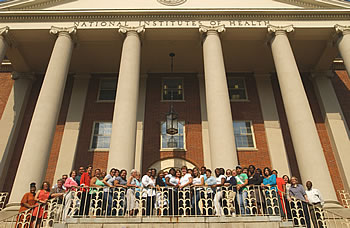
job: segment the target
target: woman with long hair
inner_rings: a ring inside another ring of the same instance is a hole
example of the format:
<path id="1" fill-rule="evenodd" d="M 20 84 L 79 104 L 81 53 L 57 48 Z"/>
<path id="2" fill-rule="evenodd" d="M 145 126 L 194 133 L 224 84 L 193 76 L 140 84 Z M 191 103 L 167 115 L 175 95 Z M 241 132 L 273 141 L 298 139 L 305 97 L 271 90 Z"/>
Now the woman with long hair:
<path id="1" fill-rule="evenodd" d="M 47 217 L 47 214 L 44 214 L 44 209 L 45 211 L 46 204 L 50 197 L 50 186 L 49 182 L 45 181 L 44 181 L 42 185 L 40 190 L 36 193 L 35 198 L 34 198 L 37 203 L 36 202 L 36 206 L 34 209 L 33 214 L 35 227 L 40 227 L 41 225 L 42 219 Z"/>
<path id="2" fill-rule="evenodd" d="M 280 213 L 282 217 L 284 216 L 284 212 L 282 206 L 281 200 L 278 194 L 277 183 L 276 179 L 276 175 L 272 173 L 271 169 L 267 167 L 265 167 L 263 171 L 265 176 L 265 177 L 261 186 L 264 190 L 265 194 L 265 199 L 267 195 L 271 198 L 271 197 L 275 198 L 276 197 L 278 201 L 278 204 L 280 209 Z M 269 215 L 270 214 L 278 213 L 276 211 L 268 211 Z"/>

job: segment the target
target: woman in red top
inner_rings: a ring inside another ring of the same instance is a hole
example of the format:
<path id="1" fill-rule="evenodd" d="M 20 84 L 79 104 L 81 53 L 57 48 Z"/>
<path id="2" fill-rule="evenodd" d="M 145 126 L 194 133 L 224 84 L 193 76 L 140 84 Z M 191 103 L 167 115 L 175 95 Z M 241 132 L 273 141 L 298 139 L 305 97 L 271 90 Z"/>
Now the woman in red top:
<path id="1" fill-rule="evenodd" d="M 35 183 L 31 183 L 30 186 L 30 192 L 26 193 L 23 197 L 21 201 L 21 207 L 19 211 L 19 213 L 23 212 L 27 210 L 36 207 L 34 206 L 36 202 L 35 199 L 36 189 L 36 185 Z"/>
<path id="2" fill-rule="evenodd" d="M 38 191 L 35 196 L 35 200 L 37 201 L 36 206 L 33 212 L 33 217 L 35 217 L 36 221 L 34 220 L 36 227 L 40 227 L 40 224 L 43 217 L 46 218 L 47 215 L 46 214 L 44 215 L 45 204 L 46 204 L 49 199 L 50 195 L 50 184 L 46 181 L 44 181 L 42 185 L 41 190 Z"/>

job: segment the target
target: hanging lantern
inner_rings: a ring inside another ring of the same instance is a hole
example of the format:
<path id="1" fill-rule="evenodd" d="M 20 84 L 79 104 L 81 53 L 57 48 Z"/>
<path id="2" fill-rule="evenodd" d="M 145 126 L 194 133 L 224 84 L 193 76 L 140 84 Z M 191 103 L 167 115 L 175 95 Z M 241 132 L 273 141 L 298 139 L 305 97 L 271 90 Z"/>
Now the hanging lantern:
<path id="1" fill-rule="evenodd" d="M 174 136 L 171 136 L 168 141 L 167 144 L 168 148 L 177 148 L 178 146 Z"/>
<path id="2" fill-rule="evenodd" d="M 178 114 L 173 110 L 173 106 L 171 105 L 169 113 L 166 114 L 166 130 L 167 134 L 172 135 L 174 135 L 178 133 Z"/>

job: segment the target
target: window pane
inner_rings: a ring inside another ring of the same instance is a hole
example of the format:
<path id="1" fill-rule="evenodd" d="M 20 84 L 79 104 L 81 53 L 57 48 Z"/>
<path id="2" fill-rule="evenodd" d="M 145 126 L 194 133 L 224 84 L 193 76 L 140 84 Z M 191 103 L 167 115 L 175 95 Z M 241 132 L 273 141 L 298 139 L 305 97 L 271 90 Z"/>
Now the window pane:
<path id="1" fill-rule="evenodd" d="M 245 79 L 241 78 L 228 78 L 228 82 L 229 94 L 231 100 L 243 100 L 247 99 L 245 84 Z"/>
<path id="2" fill-rule="evenodd" d="M 230 89 L 229 91 L 230 99 L 233 100 L 247 99 L 245 90 L 243 89 Z"/>
<path id="3" fill-rule="evenodd" d="M 100 89 L 103 90 L 108 89 L 112 90 L 116 90 L 117 81 L 116 80 L 106 79 L 107 80 L 102 79 L 100 83 L 101 83 L 100 86 L 101 86 Z"/>
<path id="4" fill-rule="evenodd" d="M 93 136 L 91 146 L 92 149 L 108 149 L 110 145 L 110 138 L 112 131 L 112 123 L 110 122 L 98 122 L 94 124 Z"/>
<path id="5" fill-rule="evenodd" d="M 164 122 L 161 123 L 161 148 L 166 149 L 164 148 L 171 149 L 184 149 L 184 140 L 185 142 L 184 133 L 184 128 L 185 122 L 183 121 L 179 121 L 178 123 L 178 127 L 179 133 L 174 135 L 173 136 L 166 133 L 166 123 Z"/>
<path id="6" fill-rule="evenodd" d="M 233 124 L 234 128 L 234 132 L 236 145 L 237 148 L 254 148 L 254 144 L 253 133 L 250 121 L 234 121 Z"/>
<path id="7" fill-rule="evenodd" d="M 100 84 L 99 97 L 98 95 L 99 100 L 104 101 L 111 101 L 115 100 L 116 92 L 117 80 L 115 79 L 102 79 L 100 80 Z"/>
<path id="8" fill-rule="evenodd" d="M 162 92 L 163 90 L 162 99 L 165 100 L 183 100 L 183 80 L 181 79 L 163 79 L 163 83 Z"/>
<path id="9" fill-rule="evenodd" d="M 115 100 L 116 95 L 116 91 L 114 90 L 100 90 L 99 99 L 100 100 Z"/>

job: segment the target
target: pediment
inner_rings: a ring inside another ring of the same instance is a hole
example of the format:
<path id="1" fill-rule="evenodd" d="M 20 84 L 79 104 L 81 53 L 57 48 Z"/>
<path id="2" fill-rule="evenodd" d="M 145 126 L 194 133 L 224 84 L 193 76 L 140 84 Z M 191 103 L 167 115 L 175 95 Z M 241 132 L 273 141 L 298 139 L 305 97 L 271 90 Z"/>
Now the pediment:
<path id="1" fill-rule="evenodd" d="M 63 10 L 75 11 L 76 10 L 114 10 L 118 9 L 125 10 L 151 9 L 162 10 L 195 9 L 259 9 L 337 9 L 350 9 L 350 2 L 339 0 L 0 0 L 0 10 L 46 10 L 50 11 Z"/>

